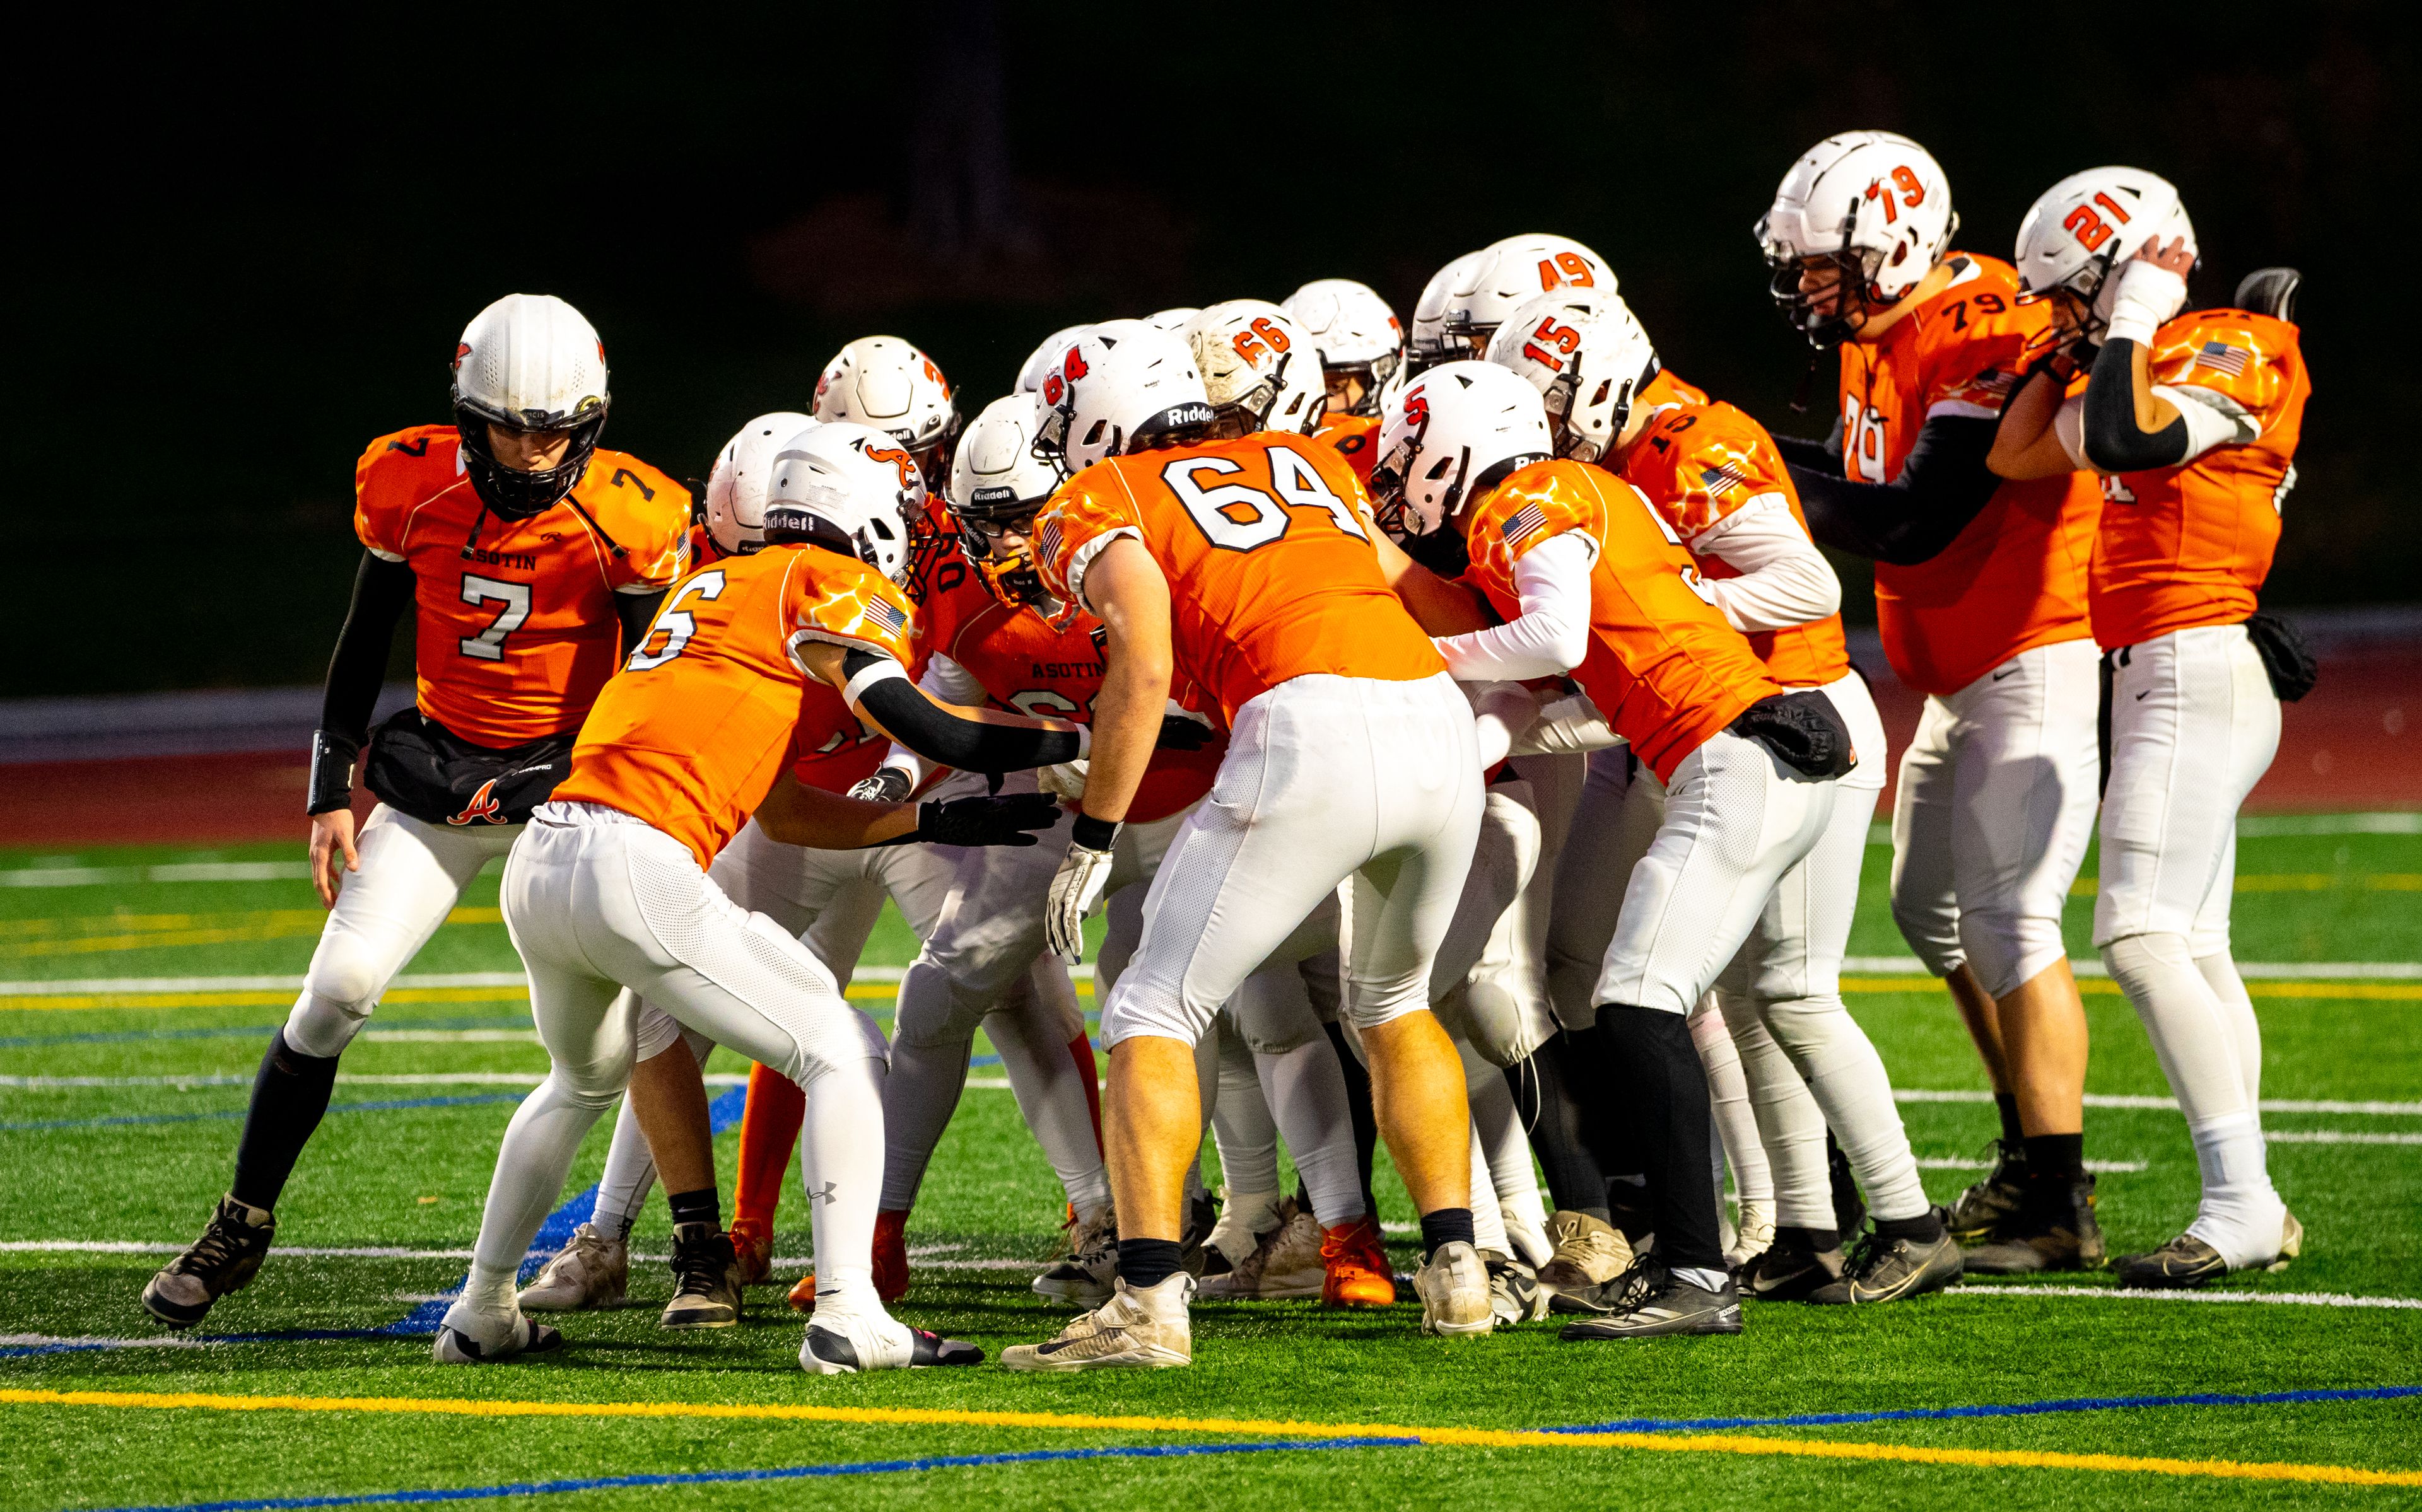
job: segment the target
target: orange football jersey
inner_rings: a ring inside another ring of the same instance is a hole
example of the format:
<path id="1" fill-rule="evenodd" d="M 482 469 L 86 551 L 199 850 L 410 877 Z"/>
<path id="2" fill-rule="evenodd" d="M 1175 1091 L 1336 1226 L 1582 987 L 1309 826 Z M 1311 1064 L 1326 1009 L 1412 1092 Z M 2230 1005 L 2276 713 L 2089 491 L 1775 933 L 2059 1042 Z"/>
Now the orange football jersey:
<path id="1" fill-rule="evenodd" d="M 2239 623 L 2253 615 L 2280 535 L 2284 498 L 2293 483 L 2293 457 L 2310 388 L 2295 325 L 2233 308 L 2184 313 L 2158 330 L 2147 356 L 2153 383 L 2208 391 L 2233 405 L 2248 443 L 2217 446 L 2183 465 L 2104 478 L 2104 503 L 2092 569 L 2092 614 L 2095 637 L 2106 647 L 2133 645 L 2180 629 Z"/>
<path id="2" fill-rule="evenodd" d="M 863 563 L 819 548 L 785 545 L 733 558 L 684 579 L 668 597 L 649 635 L 598 698 L 574 747 L 570 773 L 552 795 L 558 800 L 594 802 L 633 815 L 681 840 L 706 867 L 768 794 L 814 708 L 840 694 L 802 667 L 799 648 L 815 641 L 871 650 L 906 664 L 910 656 L 911 609 L 894 585 Z"/>
<path id="3" fill-rule="evenodd" d="M 1367 493 L 1338 452 L 1309 438 L 1264 431 L 1236 440 L 1107 460 L 1062 484 L 1037 520 L 1034 554 L 1046 587 L 1070 607 L 1079 605 L 1085 567 L 1100 549 L 1122 535 L 1144 544 L 1169 580 L 1176 671 L 1218 700 L 1225 722 L 1247 701 L 1290 678 L 1322 673 L 1382 680 L 1413 680 L 1444 671 L 1443 662 L 1380 573 Z"/>
<path id="4" fill-rule="evenodd" d="M 1502 616 L 1510 620 L 1521 613 L 1513 569 L 1518 559 L 1547 540 L 1570 532 L 1585 536 L 1596 549 L 1591 575 L 1591 645 L 1573 675 L 1641 759 L 1668 782 L 1681 761 L 1758 699 L 1781 692 L 1740 633 L 1730 627 L 1699 587 L 1697 564 L 1664 520 L 1635 487 L 1595 467 L 1556 459 L 1521 467 L 1466 513 L 1465 531 L 1471 565 L 1466 577 L 1481 585 Z"/>
<path id="5" fill-rule="evenodd" d="M 1368 490 L 1371 471 L 1376 460 L 1376 443 L 1380 422 L 1379 417 L 1343 414 L 1329 417 L 1314 433 L 1313 439 L 1329 446 L 1345 458 L 1359 481 Z"/>
<path id="6" fill-rule="evenodd" d="M 367 550 L 410 566 L 416 575 L 417 701 L 422 712 L 465 741 L 504 748 L 575 729 L 615 668 L 621 632 L 612 596 L 621 588 L 668 588 L 686 570 L 691 495 L 669 476 L 623 453 L 599 449 L 568 501 L 517 522 L 486 510 L 458 461 L 459 434 L 453 426 L 422 426 L 374 440 L 357 463 L 354 530 Z"/>
<path id="7" fill-rule="evenodd" d="M 2025 649 L 2087 636 L 2086 576 L 2100 498 L 2091 475 L 2080 473 L 2023 482 L 2004 481 L 1982 512 L 1934 559 L 1913 566 L 1875 565 L 1879 629 L 1886 654 L 1903 681 L 1923 693 L 1949 694 Z M 1997 418 L 2029 347 L 2051 320 L 2047 303 L 2019 304 L 2015 271 L 2000 260 L 1955 252 L 1951 284 L 1912 309 L 1874 343 L 1848 341 L 1840 346 L 1840 397 L 1845 473 L 1851 481 L 1887 483 L 1897 477 L 1927 419 L 1941 414 Z"/>
<path id="8" fill-rule="evenodd" d="M 1779 497 L 1805 535 L 1806 522 L 1786 468 L 1765 429 L 1729 403 L 1680 399 L 1678 395 L 1700 392 L 1677 382 L 1667 391 L 1677 397 L 1659 403 L 1654 386 L 1644 392 L 1655 413 L 1623 457 L 1616 475 L 1639 490 L 1687 545 L 1716 523 L 1754 501 Z M 1749 645 L 1777 682 L 1789 686 L 1823 686 L 1848 673 L 1849 666 L 1841 621 L 1837 614 L 1808 624 L 1747 634 Z M 1738 570 L 1717 555 L 1692 553 L 1703 576 L 1713 581 L 1738 576 Z"/>

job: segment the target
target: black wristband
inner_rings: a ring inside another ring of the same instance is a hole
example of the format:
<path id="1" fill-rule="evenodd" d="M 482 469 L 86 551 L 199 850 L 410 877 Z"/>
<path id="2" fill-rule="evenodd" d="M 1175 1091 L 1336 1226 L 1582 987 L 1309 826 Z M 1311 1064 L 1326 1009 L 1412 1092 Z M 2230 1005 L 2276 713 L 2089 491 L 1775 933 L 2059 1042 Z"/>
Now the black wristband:
<path id="1" fill-rule="evenodd" d="M 1080 813 L 1073 821 L 1071 832 L 1072 843 L 1093 850 L 1105 851 L 1111 849 L 1122 827 L 1120 822 L 1103 819 Z"/>
<path id="2" fill-rule="evenodd" d="M 310 756 L 307 813 L 313 816 L 352 806 L 353 765 L 360 750 L 357 742 L 323 730 L 314 731 Z"/>

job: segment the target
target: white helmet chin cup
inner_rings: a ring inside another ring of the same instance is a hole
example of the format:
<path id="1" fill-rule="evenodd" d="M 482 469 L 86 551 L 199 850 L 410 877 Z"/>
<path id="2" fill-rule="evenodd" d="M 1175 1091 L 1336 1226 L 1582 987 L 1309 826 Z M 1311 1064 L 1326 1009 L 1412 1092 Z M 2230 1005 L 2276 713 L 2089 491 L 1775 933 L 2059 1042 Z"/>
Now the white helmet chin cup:
<path id="1" fill-rule="evenodd" d="M 1958 226 L 1946 177 L 1937 161 L 1913 140 L 1889 132 L 1861 131 L 1829 136 L 1799 159 L 1783 180 L 1769 208 L 1754 229 L 1773 275 L 1772 292 L 1796 325 L 1815 337 L 1836 340 L 1848 330 L 1841 309 L 1819 317 L 1797 289 L 1800 266 L 1806 258 L 1826 257 L 1838 261 L 1864 301 L 1889 305 L 1905 295 L 1942 259 Z"/>
<path id="2" fill-rule="evenodd" d="M 1039 419 L 1035 449 L 1066 475 L 1134 448 L 1140 441 L 1171 431 L 1207 429 L 1215 415 L 1188 345 L 1184 339 L 1142 320 L 1121 320 L 1092 326 L 1046 368 L 1037 397 Z"/>
<path id="3" fill-rule="evenodd" d="M 1480 356 L 1493 334 L 1518 305 L 1540 294 L 1563 288 L 1614 294 L 1617 279 L 1608 264 L 1591 249 L 1571 238 L 1543 233 L 1527 233 L 1502 239 L 1484 249 L 1449 291 L 1439 322 L 1444 338 L 1461 355 Z"/>
<path id="4" fill-rule="evenodd" d="M 765 507 L 765 528 L 806 534 L 817 545 L 859 558 L 897 585 L 905 580 L 911 533 L 922 519 L 926 496 L 919 468 L 906 450 L 886 432 L 854 422 L 819 423 L 787 440 L 777 454 Z"/>
<path id="5" fill-rule="evenodd" d="M 1312 281 L 1296 290 L 1280 306 L 1314 339 L 1327 381 L 1343 374 L 1358 379 L 1364 390 L 1350 413 L 1376 416 L 1380 411 L 1382 394 L 1402 371 L 1405 336 L 1395 314 L 1376 291 L 1356 280 L 1334 278 Z"/>
<path id="6" fill-rule="evenodd" d="M 752 553 L 762 545 L 764 511 L 776 457 L 793 439 L 818 424 L 811 416 L 793 412 L 774 412 L 755 417 L 741 429 L 718 453 L 711 470 L 706 488 L 706 527 L 717 549 L 728 555 Z"/>
<path id="7" fill-rule="evenodd" d="M 1508 368 L 1475 360 L 1456 360 L 1422 371 L 1391 401 L 1383 413 L 1371 481 L 1381 524 L 1398 537 L 1429 535 L 1440 529 L 1465 507 L 1484 479 L 1491 483 L 1512 464 L 1552 455 L 1553 442 L 1538 390 Z"/>
<path id="8" fill-rule="evenodd" d="M 948 382 L 932 359 L 912 344 L 895 336 L 876 335 L 851 341 L 829 362 L 817 382 L 814 411 L 817 420 L 856 422 L 886 432 L 917 456 L 929 472 L 928 485 L 940 483 L 949 446 L 958 429 L 958 418 Z"/>
<path id="9" fill-rule="evenodd" d="M 1269 429 L 1307 434 L 1318 428 L 1328 401 L 1319 352 L 1309 335 L 1281 306 L 1259 299 L 1226 300 L 1198 312 L 1186 327 L 1185 335 L 1213 410 L 1236 421 L 1244 431 Z"/>
<path id="10" fill-rule="evenodd" d="M 1656 353 L 1644 331 L 1620 296 L 1564 288 L 1537 296 L 1513 310 L 1489 342 L 1487 360 L 1518 375 L 1539 392 L 1557 440 L 1557 454 L 1583 461 L 1596 461 L 1614 448 L 1641 390 L 1658 370 Z"/>
<path id="11" fill-rule="evenodd" d="M 2096 336 L 2107 322 L 2116 289 L 2115 270 L 2149 242 L 2164 247 L 2182 238 L 2191 255 L 2199 251 L 2194 230 L 2174 185 L 2156 174 L 2123 166 L 2105 166 L 2069 175 L 2038 197 L 2021 222 L 2014 257 L 2022 291 L 2032 299 L 2064 288 L 2090 308 L 2087 336 Z"/>

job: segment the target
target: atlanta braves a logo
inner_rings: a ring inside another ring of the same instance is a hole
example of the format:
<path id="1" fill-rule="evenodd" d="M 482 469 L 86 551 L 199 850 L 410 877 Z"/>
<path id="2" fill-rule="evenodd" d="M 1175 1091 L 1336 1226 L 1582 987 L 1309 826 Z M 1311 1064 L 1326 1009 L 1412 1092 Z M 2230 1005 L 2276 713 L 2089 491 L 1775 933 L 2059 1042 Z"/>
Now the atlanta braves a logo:
<path id="1" fill-rule="evenodd" d="M 449 826 L 464 826 L 477 822 L 498 823 L 505 822 L 501 806 L 493 795 L 497 779 L 492 778 L 482 784 L 462 811 L 448 819 Z"/>

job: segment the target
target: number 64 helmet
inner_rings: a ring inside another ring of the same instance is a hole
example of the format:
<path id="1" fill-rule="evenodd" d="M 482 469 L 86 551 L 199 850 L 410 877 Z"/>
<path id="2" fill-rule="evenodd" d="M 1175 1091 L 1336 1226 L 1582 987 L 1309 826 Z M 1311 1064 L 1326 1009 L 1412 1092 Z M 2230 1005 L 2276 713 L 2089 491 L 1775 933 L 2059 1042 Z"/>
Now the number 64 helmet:
<path id="1" fill-rule="evenodd" d="M 1207 430 L 1215 416 L 1187 342 L 1143 320 L 1117 320 L 1092 326 L 1044 369 L 1037 403 L 1036 453 L 1069 476 L 1109 457 L 1125 454 L 1156 440 L 1188 441 Z"/>
<path id="2" fill-rule="evenodd" d="M 1754 232 L 1770 269 L 1770 293 L 1793 324 L 1819 348 L 1834 345 L 1855 333 L 1867 306 L 1892 304 L 1906 295 L 1941 260 L 1958 226 L 1946 177 L 1933 157 L 1912 140 L 1890 132 L 1860 131 L 1831 135 L 1802 155 L 1787 173 Z M 1822 258 L 1842 271 L 1833 309 L 1819 312 L 1799 287 L 1803 265 Z"/>

